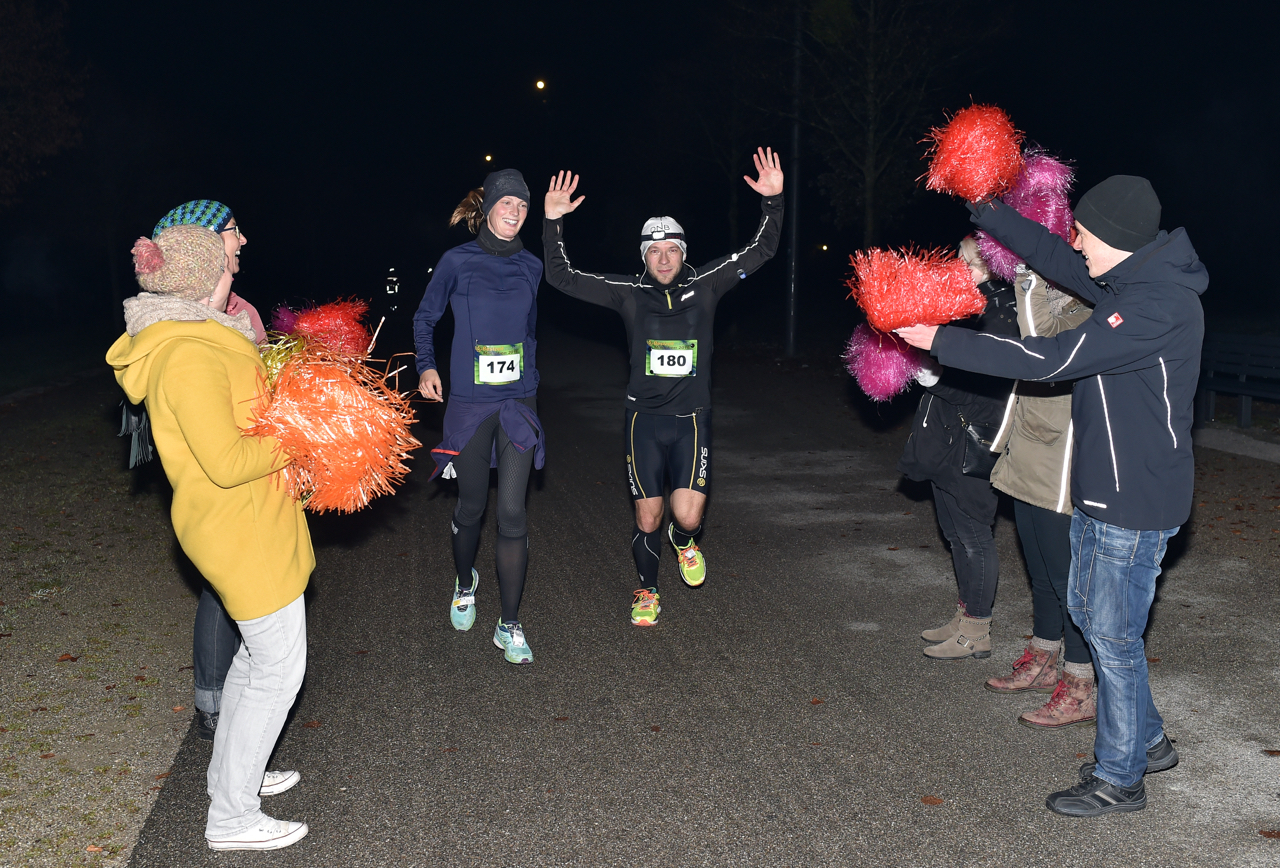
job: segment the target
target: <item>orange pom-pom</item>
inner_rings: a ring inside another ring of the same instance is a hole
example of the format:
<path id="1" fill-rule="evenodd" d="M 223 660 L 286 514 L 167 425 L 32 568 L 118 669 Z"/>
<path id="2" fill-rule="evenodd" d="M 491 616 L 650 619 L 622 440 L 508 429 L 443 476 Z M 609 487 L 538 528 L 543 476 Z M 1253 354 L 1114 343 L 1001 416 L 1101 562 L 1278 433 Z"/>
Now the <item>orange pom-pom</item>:
<path id="1" fill-rule="evenodd" d="M 390 494 L 408 472 L 409 453 L 423 445 L 408 432 L 415 417 L 407 399 L 389 386 L 385 377 L 358 361 L 318 345 L 306 344 L 285 361 L 275 378 L 268 404 L 255 413 L 255 424 L 245 432 L 251 436 L 272 436 L 292 460 L 280 474 L 294 499 L 303 499 L 308 510 L 318 513 L 334 510 L 349 513 L 359 510 L 380 494 Z"/>
<path id="2" fill-rule="evenodd" d="M 846 281 L 850 294 L 864 310 L 871 326 L 881 332 L 889 333 L 898 328 L 915 324 L 940 325 L 985 311 L 986 299 L 974 284 L 968 265 L 954 253 L 940 249 L 914 251 L 908 248 L 898 252 L 876 248 L 856 253 L 850 259 L 855 274 Z"/>
<path id="3" fill-rule="evenodd" d="M 371 341 L 369 330 L 360 322 L 368 309 L 368 303 L 355 299 L 337 301 L 299 312 L 292 333 L 299 334 L 320 342 L 335 352 L 354 358 L 363 358 L 367 355 Z"/>
<path id="4" fill-rule="evenodd" d="M 930 165 L 925 177 L 927 189 L 953 194 L 972 202 L 983 201 L 1006 191 L 1014 184 L 1023 166 L 1022 145 L 1024 134 L 1015 128 L 1007 114 L 997 106 L 973 105 L 957 112 L 944 127 L 931 129 L 928 139 L 933 142 L 928 154 Z"/>

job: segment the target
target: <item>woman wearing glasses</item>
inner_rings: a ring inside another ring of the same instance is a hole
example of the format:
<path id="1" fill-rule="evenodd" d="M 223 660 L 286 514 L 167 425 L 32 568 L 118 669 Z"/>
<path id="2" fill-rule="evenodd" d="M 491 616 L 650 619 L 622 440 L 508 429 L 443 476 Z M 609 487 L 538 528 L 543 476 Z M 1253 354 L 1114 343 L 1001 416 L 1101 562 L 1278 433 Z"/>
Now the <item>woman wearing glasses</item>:
<path id="1" fill-rule="evenodd" d="M 498 470 L 496 570 L 502 609 L 492 640 L 510 663 L 532 663 L 533 656 L 518 615 L 527 570 L 528 550 L 525 499 L 531 467 L 543 467 L 544 434 L 536 412 L 536 296 L 542 273 L 542 262 L 524 249 L 518 234 L 528 214 L 530 190 L 518 170 L 506 169 L 489 174 L 482 187 L 472 191 L 455 209 L 449 225 L 465 222 L 477 238 L 448 251 L 441 258 L 413 320 L 421 394 L 432 402 L 444 399 L 435 353 L 434 330 L 446 307 L 452 305 L 455 327 L 450 356 L 450 392 L 444 419 L 443 441 L 432 453 L 442 478 L 457 478 L 459 496 L 450 529 L 456 571 L 449 619 L 456 630 L 469 631 L 475 620 L 479 573 L 474 566 L 488 494 L 491 467 Z"/>
<path id="2" fill-rule="evenodd" d="M 218 724 L 223 688 L 229 668 L 240 645 L 240 637 L 233 620 L 227 613 L 219 597 L 205 580 L 198 602 L 193 634 L 193 667 L 196 713 L 196 732 L 201 739 L 212 741 Z M 200 226 L 217 234 L 224 246 L 227 273 L 234 279 L 238 272 L 240 251 L 247 241 L 229 207 L 215 200 L 192 200 L 172 209 L 155 226 L 152 237 L 153 242 L 165 229 L 185 225 Z M 242 312 L 247 312 L 257 345 L 265 344 L 266 334 L 261 317 L 255 307 L 233 292 L 228 292 L 225 313 L 233 318 Z"/>

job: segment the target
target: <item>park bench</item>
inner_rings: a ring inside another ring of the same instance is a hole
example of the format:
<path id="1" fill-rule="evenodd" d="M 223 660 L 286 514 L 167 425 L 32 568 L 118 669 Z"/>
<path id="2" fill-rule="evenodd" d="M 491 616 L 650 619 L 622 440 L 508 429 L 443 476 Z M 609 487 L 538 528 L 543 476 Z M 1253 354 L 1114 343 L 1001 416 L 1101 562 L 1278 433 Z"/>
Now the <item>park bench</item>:
<path id="1" fill-rule="evenodd" d="M 1221 333 L 1207 333 L 1203 344 L 1199 385 L 1201 417 L 1210 422 L 1215 417 L 1216 394 L 1237 395 L 1239 400 L 1238 427 L 1249 427 L 1252 422 L 1252 398 L 1280 402 L 1280 337 Z"/>

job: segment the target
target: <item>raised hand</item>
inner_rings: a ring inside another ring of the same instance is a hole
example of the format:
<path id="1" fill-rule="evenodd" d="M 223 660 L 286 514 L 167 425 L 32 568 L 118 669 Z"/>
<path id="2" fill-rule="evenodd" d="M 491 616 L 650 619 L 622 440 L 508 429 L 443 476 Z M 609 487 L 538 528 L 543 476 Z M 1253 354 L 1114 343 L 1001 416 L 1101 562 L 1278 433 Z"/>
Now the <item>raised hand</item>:
<path id="1" fill-rule="evenodd" d="M 780 194 L 783 190 L 783 175 L 778 154 L 769 149 L 758 148 L 757 153 L 752 156 L 759 178 L 753 181 L 749 176 L 744 175 L 744 179 L 750 187 L 762 196 L 771 196 Z"/>
<path id="2" fill-rule="evenodd" d="M 571 196 L 575 191 L 579 180 L 578 176 L 569 171 L 561 170 L 558 175 L 552 177 L 544 202 L 544 216 L 548 219 L 557 219 L 574 210 L 581 204 L 586 196 L 580 196 L 574 201 Z"/>

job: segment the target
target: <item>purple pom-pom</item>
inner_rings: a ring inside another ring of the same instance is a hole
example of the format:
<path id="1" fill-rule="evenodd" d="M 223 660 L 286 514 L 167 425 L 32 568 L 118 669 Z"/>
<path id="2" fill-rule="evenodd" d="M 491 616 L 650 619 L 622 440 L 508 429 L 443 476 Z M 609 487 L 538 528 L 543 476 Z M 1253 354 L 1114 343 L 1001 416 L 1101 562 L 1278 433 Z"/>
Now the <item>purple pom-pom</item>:
<path id="1" fill-rule="evenodd" d="M 872 401 L 881 402 L 886 401 L 907 390 L 918 372 L 927 362 L 925 355 L 919 350 L 910 346 L 895 335 L 878 332 L 865 322 L 855 329 L 846 346 L 844 358 L 849 373 L 854 376 L 859 386 Z"/>
<path id="2" fill-rule="evenodd" d="M 272 316 L 271 323 L 271 331 L 287 334 L 292 334 L 296 327 L 298 317 L 297 313 L 286 306 L 282 305 L 275 310 Z"/>
<path id="3" fill-rule="evenodd" d="M 1037 150 L 1029 150 L 1025 157 L 1024 167 L 1013 187 L 1002 197 L 1004 202 L 1021 215 L 1040 223 L 1065 240 L 1069 240 L 1073 217 L 1068 197 L 1074 181 L 1074 174 L 1070 166 Z M 992 274 L 1011 282 L 1016 278 L 1016 269 L 1022 259 L 982 230 L 975 234 L 978 247 Z"/>

